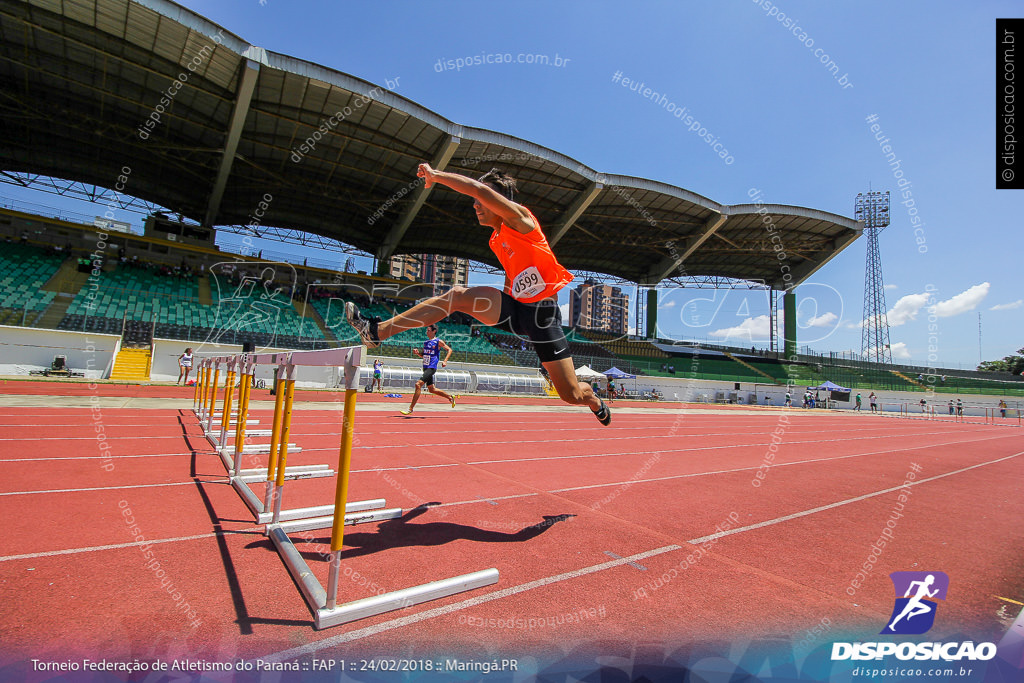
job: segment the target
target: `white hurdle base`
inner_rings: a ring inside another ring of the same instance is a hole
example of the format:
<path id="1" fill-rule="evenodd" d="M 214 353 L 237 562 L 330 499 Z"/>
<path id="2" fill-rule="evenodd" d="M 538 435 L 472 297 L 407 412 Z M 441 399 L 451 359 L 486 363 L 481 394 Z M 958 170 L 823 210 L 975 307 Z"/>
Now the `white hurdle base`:
<path id="1" fill-rule="evenodd" d="M 323 607 L 318 608 L 314 616 L 315 628 L 322 629 L 344 624 L 349 622 L 435 600 L 497 583 L 500 577 L 496 567 L 479 571 L 375 596 L 340 605 L 330 610 Z"/>
<path id="2" fill-rule="evenodd" d="M 327 609 L 327 592 L 313 574 L 305 560 L 298 551 L 281 525 L 269 525 L 268 535 L 274 543 L 282 559 L 302 593 L 314 617 L 315 629 L 323 629 L 468 591 L 497 583 L 499 576 L 498 570 L 493 568 L 421 585 L 338 605 L 332 609 Z"/>
<path id="3" fill-rule="evenodd" d="M 284 477 L 287 480 L 293 480 L 331 477 L 335 475 L 335 471 L 328 469 L 306 469 L 287 467 Z M 237 477 L 233 477 L 233 479 L 238 479 L 247 484 L 252 484 L 266 481 L 266 474 L 260 474 L 244 475 Z"/>
<path id="4" fill-rule="evenodd" d="M 243 477 L 230 477 L 232 486 L 249 509 L 257 524 L 269 524 L 273 518 L 273 512 L 265 508 L 264 503 L 252 490 Z M 303 520 L 311 518 L 322 518 L 330 514 L 329 519 L 333 519 L 334 504 L 319 506 L 281 510 L 279 514 L 279 521 L 286 521 Z M 355 513 L 383 508 L 387 505 L 385 499 L 370 499 L 372 500 L 350 502 L 345 506 L 346 513 Z M 317 476 L 332 476 L 334 472 L 326 469 L 327 474 L 317 474 Z M 361 523 L 365 520 L 360 520 L 352 523 Z M 265 473 L 261 479 L 265 481 Z M 401 509 L 397 516 L 401 515 Z"/>
<path id="5" fill-rule="evenodd" d="M 244 444 L 241 452 L 246 455 L 251 454 L 269 454 L 271 449 L 270 444 Z M 207 438 L 220 452 L 227 454 L 234 454 L 235 450 L 235 446 L 220 445 L 214 438 Z M 302 448 L 293 443 L 288 443 L 288 455 L 301 452 Z"/>
<path id="6" fill-rule="evenodd" d="M 344 519 L 345 526 L 376 522 L 402 517 L 403 512 L 400 508 L 351 512 L 346 504 L 346 513 Z M 333 526 L 334 517 L 333 512 L 333 505 L 329 515 L 300 519 L 296 519 L 270 526 L 280 529 L 287 533 L 329 528 Z"/>

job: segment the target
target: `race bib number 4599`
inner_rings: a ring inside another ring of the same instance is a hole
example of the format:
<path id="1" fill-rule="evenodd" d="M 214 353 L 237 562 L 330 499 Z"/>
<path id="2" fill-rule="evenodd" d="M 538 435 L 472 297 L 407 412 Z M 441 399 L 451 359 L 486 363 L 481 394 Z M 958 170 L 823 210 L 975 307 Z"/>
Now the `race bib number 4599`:
<path id="1" fill-rule="evenodd" d="M 545 288 L 545 284 L 537 268 L 532 266 L 518 274 L 513 281 L 511 287 L 511 293 L 514 298 L 519 299 L 526 299 L 541 293 Z"/>

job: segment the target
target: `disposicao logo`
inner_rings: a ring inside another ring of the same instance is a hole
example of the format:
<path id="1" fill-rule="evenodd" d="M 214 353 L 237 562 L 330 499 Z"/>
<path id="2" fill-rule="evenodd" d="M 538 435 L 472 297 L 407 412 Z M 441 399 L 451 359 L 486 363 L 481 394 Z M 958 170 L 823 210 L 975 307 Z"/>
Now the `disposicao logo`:
<path id="1" fill-rule="evenodd" d="M 903 571 L 890 574 L 896 593 L 895 605 L 888 624 L 880 633 L 885 634 L 924 634 L 933 627 L 938 603 L 935 600 L 945 600 L 949 585 L 949 577 L 943 572 L 915 572 Z"/>
<path id="2" fill-rule="evenodd" d="M 917 635 L 927 633 L 934 624 L 938 604 L 937 600 L 946 600 L 950 580 L 944 572 L 928 571 L 924 572 L 895 572 L 890 575 L 896 594 L 894 607 L 885 627 L 880 633 L 884 635 Z M 976 644 L 970 641 L 941 643 L 937 642 L 905 643 L 887 642 L 833 642 L 831 660 L 879 660 L 887 656 L 895 656 L 900 660 L 932 660 L 955 661 L 963 659 L 972 661 L 993 659 L 997 652 L 996 644 L 988 642 Z"/>

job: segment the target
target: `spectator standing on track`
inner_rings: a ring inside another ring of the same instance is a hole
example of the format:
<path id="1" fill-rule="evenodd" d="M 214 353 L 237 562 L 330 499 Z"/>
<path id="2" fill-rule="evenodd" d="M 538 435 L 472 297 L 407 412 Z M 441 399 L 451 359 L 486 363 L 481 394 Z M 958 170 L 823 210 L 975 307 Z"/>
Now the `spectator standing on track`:
<path id="1" fill-rule="evenodd" d="M 869 396 L 869 403 L 871 412 L 873 413 L 877 412 L 878 407 L 877 404 L 877 397 L 873 390 Z"/>
<path id="2" fill-rule="evenodd" d="M 956 410 L 957 416 L 963 416 L 964 412 L 963 400 L 958 398 L 956 404 Z"/>
<path id="3" fill-rule="evenodd" d="M 790 391 L 787 391 L 785 395 L 785 401 L 784 403 L 785 407 L 792 407 L 792 396 Z"/>
<path id="4" fill-rule="evenodd" d="M 998 406 L 1000 410 L 1001 416 L 1002 418 L 1006 418 L 1007 405 L 1005 400 L 1000 400 Z"/>
<path id="5" fill-rule="evenodd" d="M 377 358 L 374 362 L 373 367 L 373 378 L 371 382 L 371 392 L 376 383 L 378 393 L 383 393 L 382 374 L 384 365 L 381 359 Z"/>
<path id="6" fill-rule="evenodd" d="M 614 399 L 616 394 L 616 390 L 614 380 L 613 378 L 609 377 L 608 380 L 608 395 L 610 399 Z"/>
<path id="7" fill-rule="evenodd" d="M 855 402 L 856 404 L 854 410 L 861 411 L 862 407 L 862 395 L 858 392 L 855 398 Z"/>
<path id="8" fill-rule="evenodd" d="M 949 415 L 954 415 L 954 402 L 951 398 L 948 402 L 948 409 Z"/>
<path id="9" fill-rule="evenodd" d="M 184 383 L 187 387 L 188 378 L 193 362 L 193 353 L 191 348 L 186 348 L 183 354 L 180 355 L 178 359 L 179 369 L 179 377 L 175 384 L 180 384 L 184 376 Z"/>
<path id="10" fill-rule="evenodd" d="M 925 413 L 926 409 L 926 403 L 927 403 L 925 398 L 921 398 L 919 403 L 920 403 L 921 410 L 922 414 Z"/>

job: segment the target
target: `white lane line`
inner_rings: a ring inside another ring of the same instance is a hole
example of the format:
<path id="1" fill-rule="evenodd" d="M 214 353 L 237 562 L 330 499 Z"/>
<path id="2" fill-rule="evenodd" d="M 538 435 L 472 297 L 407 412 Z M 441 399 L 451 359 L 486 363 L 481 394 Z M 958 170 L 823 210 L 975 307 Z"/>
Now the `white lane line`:
<path id="1" fill-rule="evenodd" d="M 150 484 L 116 486 L 83 488 L 60 489 L 50 490 L 38 490 L 11 492 L 1 492 L 0 496 L 12 496 L 38 494 L 61 493 L 99 491 L 122 489 L 147 488 L 190 485 L 194 485 L 197 482 L 191 480 L 186 482 L 181 482 Z M 226 483 L 224 482 L 201 482 L 204 483 Z"/>
<path id="2" fill-rule="evenodd" d="M 680 545 L 669 545 L 663 547 L 548 577 L 539 579 L 482 595 L 459 602 L 391 620 L 372 626 L 323 639 L 301 646 L 259 657 L 264 661 L 284 661 L 315 652 L 326 647 L 331 647 L 358 640 L 439 616 L 445 615 L 532 590 L 631 563 L 668 552 L 681 549 Z"/>
<path id="3" fill-rule="evenodd" d="M 93 456 L 48 457 L 30 458 L 0 459 L 0 464 L 5 463 L 42 461 L 50 461 L 54 460 L 65 461 L 90 460 L 100 459 L 103 460 L 114 459 L 137 458 L 170 457 L 178 457 L 191 456 L 191 453 L 174 453 L 170 454 L 143 454 L 129 455 Z"/>
<path id="4" fill-rule="evenodd" d="M 78 548 L 5 556 L 0 556 L 0 562 L 56 556 L 75 554 L 140 546 L 186 541 L 209 538 L 227 534 L 247 534 L 260 533 L 259 528 L 254 527 L 250 530 L 227 530 L 191 536 L 149 540 L 135 542 Z"/>
<path id="5" fill-rule="evenodd" d="M 840 501 L 823 506 L 746 526 L 717 533 L 686 541 L 691 544 L 699 544 L 733 534 L 761 528 L 813 514 L 874 497 L 901 490 L 906 486 L 915 486 L 972 470 L 981 467 L 1001 462 L 1023 455 L 1024 451 L 994 460 L 981 463 L 912 482 Z"/>
<path id="6" fill-rule="evenodd" d="M 27 437 L 5 438 L 0 437 L 0 441 L 27 441 L 31 442 L 44 441 L 59 441 L 84 440 L 97 441 L 94 435 L 79 437 Z M 178 434 L 167 436 L 141 436 L 137 434 L 133 435 L 113 437 L 107 437 L 105 441 L 128 440 L 136 440 L 143 439 L 147 440 L 164 439 L 181 439 L 186 437 L 186 434 L 178 433 Z M 54 426 L 50 425 L 51 429 Z"/>
<path id="7" fill-rule="evenodd" d="M 558 489 L 547 492 L 555 493 L 613 486 L 618 486 L 633 483 L 644 483 L 719 474 L 757 470 L 763 467 L 763 462 L 755 466 L 703 472 L 682 474 L 655 478 L 630 480 L 612 483 L 588 485 Z M 966 442 L 960 441 L 903 448 L 899 449 L 890 449 L 839 456 L 811 459 L 782 463 L 775 462 L 772 466 L 777 467 L 791 466 L 810 463 L 827 462 L 871 455 L 881 455 L 932 448 L 939 446 L 954 445 L 962 443 L 975 443 L 979 440 L 971 440 Z"/>

